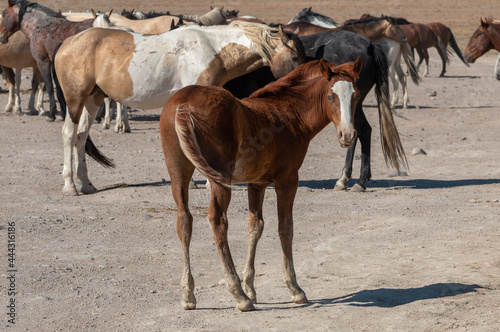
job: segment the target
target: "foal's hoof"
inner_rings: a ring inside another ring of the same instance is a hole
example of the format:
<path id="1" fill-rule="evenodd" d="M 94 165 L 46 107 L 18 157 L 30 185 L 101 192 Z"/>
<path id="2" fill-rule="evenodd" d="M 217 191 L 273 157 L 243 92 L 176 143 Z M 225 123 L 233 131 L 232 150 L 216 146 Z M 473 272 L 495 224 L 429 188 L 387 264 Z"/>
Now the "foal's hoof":
<path id="1" fill-rule="evenodd" d="M 353 192 L 364 192 L 366 191 L 366 187 L 363 186 L 357 183 L 351 188 L 352 193 Z"/>

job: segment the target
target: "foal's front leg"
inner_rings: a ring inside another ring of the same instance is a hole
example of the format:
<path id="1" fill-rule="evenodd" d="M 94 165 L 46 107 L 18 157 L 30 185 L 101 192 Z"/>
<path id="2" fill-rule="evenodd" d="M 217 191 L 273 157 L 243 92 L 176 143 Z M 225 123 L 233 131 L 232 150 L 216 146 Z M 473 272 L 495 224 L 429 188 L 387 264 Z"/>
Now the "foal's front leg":
<path id="1" fill-rule="evenodd" d="M 256 297 L 256 293 L 254 285 L 255 271 L 255 257 L 257 244 L 262 234 L 264 227 L 264 222 L 262 212 L 262 208 L 265 192 L 267 185 L 262 186 L 262 185 L 249 184 L 248 187 L 249 209 L 249 217 L 247 230 L 248 244 L 247 260 L 243 272 L 243 287 L 245 292 L 252 302 L 253 303 L 257 303 Z"/>
<path id="2" fill-rule="evenodd" d="M 225 188 L 210 180 L 211 190 L 211 199 L 208 217 L 212 230 L 213 235 L 220 257 L 224 270 L 228 290 L 232 294 L 236 301 L 236 306 L 238 310 L 245 311 L 255 310 L 251 301 L 243 291 L 240 280 L 236 271 L 231 255 L 228 243 L 227 235 L 228 229 L 227 210 L 230 202 L 231 194 L 231 189 Z"/>
<path id="3" fill-rule="evenodd" d="M 285 176 L 278 181 L 275 181 L 275 189 L 277 194 L 278 216 L 278 220 L 279 224 L 278 228 L 282 249 L 282 265 L 283 279 L 289 290 L 293 301 L 298 304 L 308 303 L 307 297 L 304 292 L 299 286 L 297 282 L 294 268 L 292 251 L 293 233 L 293 204 L 298 185 L 298 172 L 287 177 Z"/>

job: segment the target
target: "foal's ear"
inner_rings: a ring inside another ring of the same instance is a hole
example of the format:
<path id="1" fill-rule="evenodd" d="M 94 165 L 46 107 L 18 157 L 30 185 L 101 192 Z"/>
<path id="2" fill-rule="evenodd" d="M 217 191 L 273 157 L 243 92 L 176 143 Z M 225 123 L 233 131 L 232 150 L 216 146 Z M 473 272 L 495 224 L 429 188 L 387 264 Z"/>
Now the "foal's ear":
<path id="1" fill-rule="evenodd" d="M 356 75 L 356 78 L 358 78 L 360 73 L 362 69 L 362 62 L 361 57 L 358 56 L 358 57 L 354 63 L 353 67 L 353 71 Z"/>
<path id="2" fill-rule="evenodd" d="M 325 78 L 326 80 L 330 81 L 331 79 L 334 75 L 333 71 L 330 68 L 326 63 L 322 57 L 319 62 L 319 65 L 321 72 Z"/>
<path id="3" fill-rule="evenodd" d="M 485 30 L 488 28 L 489 24 L 486 23 L 486 21 L 485 23 L 481 17 L 480 24 L 480 28 L 481 28 Z"/>

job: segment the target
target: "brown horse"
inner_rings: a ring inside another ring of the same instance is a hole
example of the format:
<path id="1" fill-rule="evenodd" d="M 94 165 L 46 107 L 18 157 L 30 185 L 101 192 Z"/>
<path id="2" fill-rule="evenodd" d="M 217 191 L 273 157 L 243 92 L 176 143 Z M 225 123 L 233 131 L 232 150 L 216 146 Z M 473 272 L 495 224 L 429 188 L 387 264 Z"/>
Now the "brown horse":
<path id="1" fill-rule="evenodd" d="M 412 24 L 400 25 L 400 27 L 407 37 L 410 47 L 415 49 L 419 55 L 420 59 L 417 65 L 417 70 L 425 59 L 426 66 L 423 77 L 427 76 L 429 67 L 429 59 L 428 48 L 435 47 L 442 61 L 442 70 L 439 77 L 443 77 L 446 71 L 446 64 L 449 63 L 449 59 L 445 45 L 440 41 L 435 33 L 429 26 L 419 23 L 414 23 Z"/>
<path id="2" fill-rule="evenodd" d="M 481 19 L 479 27 L 476 30 L 471 37 L 466 47 L 464 52 L 464 56 L 465 60 L 469 63 L 474 63 L 476 59 L 480 57 L 490 50 L 494 49 L 500 52 L 500 22 L 492 19 L 493 18 L 486 18 L 485 20 Z"/>
<path id="3" fill-rule="evenodd" d="M 56 116 L 56 106 L 54 96 L 54 88 L 52 80 L 52 57 L 57 45 L 61 43 L 68 37 L 92 27 L 93 20 L 88 20 L 80 22 L 71 22 L 66 19 L 60 14 L 42 5 L 24 0 L 8 0 L 8 5 L 2 15 L 3 19 L 0 28 L 0 42 L 7 43 L 10 37 L 17 31 L 21 30 L 30 41 L 30 49 L 32 54 L 36 61 L 46 87 L 50 105 L 50 109 L 47 120 L 54 121 Z M 61 110 L 64 119 L 65 114 L 65 110 Z"/>
<path id="4" fill-rule="evenodd" d="M 298 186 L 298 173 L 312 138 L 331 122 L 336 126 L 338 138 L 342 147 L 348 147 L 357 139 L 353 124 L 353 117 L 359 95 L 355 82 L 361 70 L 362 65 L 359 57 L 356 61 L 337 66 L 319 60 L 303 64 L 281 79 L 268 85 L 245 99 L 239 100 L 226 90 L 217 87 L 191 86 L 181 89 L 166 103 L 160 118 L 160 130 L 164 154 L 172 185 L 172 191 L 177 207 L 177 231 L 183 252 L 182 308 L 195 309 L 194 282 L 190 268 L 189 246 L 193 219 L 188 206 L 188 186 L 195 167 L 210 180 L 211 198 L 208 217 L 223 266 L 228 289 L 235 298 L 238 309 L 242 311 L 253 310 L 256 299 L 254 284 L 255 269 L 254 264 L 257 243 L 263 232 L 262 206 L 266 187 L 273 183 L 277 195 L 278 217 L 278 230 L 282 248 L 283 278 L 295 303 L 307 303 L 307 297 L 297 283 L 292 258 L 293 222 L 292 212 L 294 199 Z M 237 274 L 230 252 L 227 239 L 228 222 L 227 211 L 231 196 L 231 183 L 248 183 L 249 207 L 248 242 L 248 255 L 243 274 L 243 286 Z"/>
<path id="5" fill-rule="evenodd" d="M 457 55 L 462 62 L 467 66 L 470 65 L 466 62 L 460 49 L 450 28 L 442 23 L 436 22 L 432 23 L 425 24 L 433 30 L 436 35 L 446 48 L 450 45 Z"/>

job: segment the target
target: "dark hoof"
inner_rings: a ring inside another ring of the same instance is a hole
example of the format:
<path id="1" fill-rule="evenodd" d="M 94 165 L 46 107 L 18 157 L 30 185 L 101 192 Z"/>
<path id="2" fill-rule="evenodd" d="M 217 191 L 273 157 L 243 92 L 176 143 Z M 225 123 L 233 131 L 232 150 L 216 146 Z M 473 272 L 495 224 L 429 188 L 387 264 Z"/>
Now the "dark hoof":
<path id="1" fill-rule="evenodd" d="M 55 117 L 47 116 L 46 121 L 49 122 L 54 122 L 55 121 Z"/>

